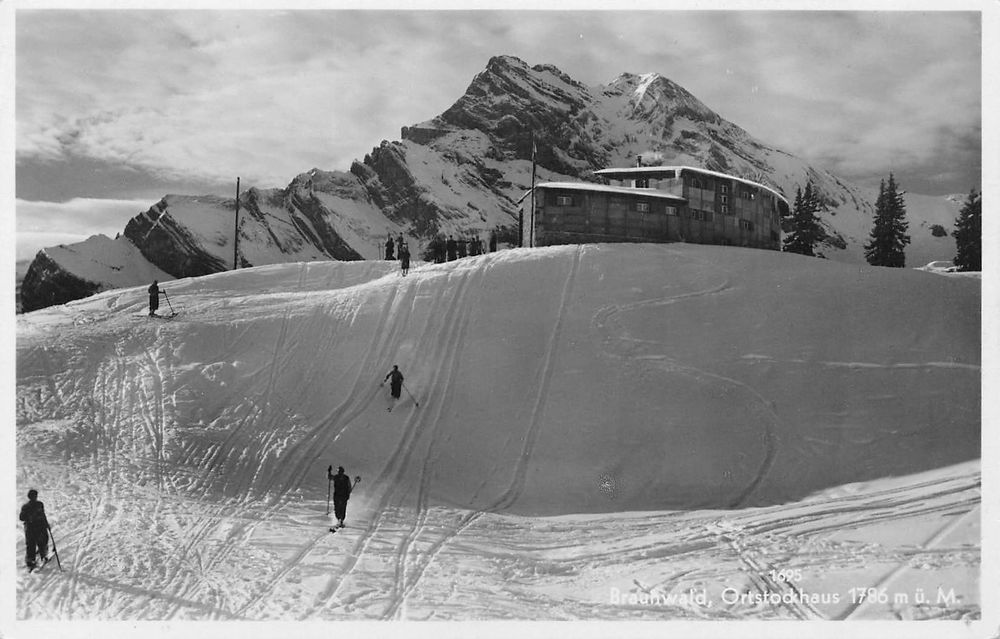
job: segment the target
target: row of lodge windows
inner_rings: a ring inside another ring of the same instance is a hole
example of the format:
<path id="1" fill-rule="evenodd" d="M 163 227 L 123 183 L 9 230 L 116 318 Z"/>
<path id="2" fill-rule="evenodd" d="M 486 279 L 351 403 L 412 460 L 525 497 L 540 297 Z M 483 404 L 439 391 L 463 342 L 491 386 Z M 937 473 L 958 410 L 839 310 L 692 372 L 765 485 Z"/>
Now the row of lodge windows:
<path id="1" fill-rule="evenodd" d="M 699 209 L 689 209 L 689 215 L 692 220 L 698 220 L 704 222 L 712 222 L 712 212 Z M 576 206 L 576 197 L 569 195 L 555 195 L 555 202 L 556 206 Z M 639 213 L 649 213 L 652 209 L 649 202 L 632 201 L 629 208 Z M 744 231 L 754 231 L 754 223 L 740 217 L 739 226 Z M 677 215 L 677 208 L 672 206 L 666 206 L 663 211 L 668 215 Z M 728 205 L 722 204 L 722 213 L 725 215 L 731 215 Z M 773 211 L 765 211 L 765 216 L 771 218 L 773 215 Z"/>
<path id="2" fill-rule="evenodd" d="M 697 209 L 689 209 L 689 215 L 691 219 L 707 222 L 713 219 L 713 212 Z M 576 200 L 574 196 L 568 195 L 557 195 L 555 198 L 555 205 L 561 207 L 571 207 L 576 205 Z M 631 203 L 631 209 L 641 213 L 648 213 L 652 210 L 649 202 L 635 201 Z M 752 221 L 740 218 L 739 223 L 739 227 L 744 230 L 749 231 L 754 231 L 754 224 Z M 675 216 L 678 214 L 677 208 L 672 206 L 665 206 L 665 214 Z M 730 214 L 727 205 L 722 205 L 722 213 L 727 215 Z M 770 217 L 769 211 L 767 216 Z"/>
<path id="3" fill-rule="evenodd" d="M 707 190 L 713 190 L 714 186 L 713 181 L 705 177 L 691 176 L 688 183 L 690 187 Z M 738 185 L 737 191 L 740 198 L 750 200 L 755 200 L 757 195 L 758 190 L 754 187 Z M 730 191 L 730 184 L 723 183 L 718 185 L 718 191 L 721 195 L 721 202 L 727 202 Z M 641 181 L 648 185 L 648 180 Z M 638 179 L 635 186 L 639 186 L 639 181 Z"/>

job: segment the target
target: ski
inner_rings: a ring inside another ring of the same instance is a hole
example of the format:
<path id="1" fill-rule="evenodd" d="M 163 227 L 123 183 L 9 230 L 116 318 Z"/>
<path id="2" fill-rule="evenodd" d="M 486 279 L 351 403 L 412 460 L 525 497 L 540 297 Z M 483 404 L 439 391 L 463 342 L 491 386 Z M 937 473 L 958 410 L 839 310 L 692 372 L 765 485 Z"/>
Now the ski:
<path id="1" fill-rule="evenodd" d="M 40 561 L 33 566 L 29 567 L 28 570 L 29 574 L 34 573 L 39 571 L 46 565 L 50 562 L 54 555 L 50 555 L 49 557 L 41 559 Z"/>

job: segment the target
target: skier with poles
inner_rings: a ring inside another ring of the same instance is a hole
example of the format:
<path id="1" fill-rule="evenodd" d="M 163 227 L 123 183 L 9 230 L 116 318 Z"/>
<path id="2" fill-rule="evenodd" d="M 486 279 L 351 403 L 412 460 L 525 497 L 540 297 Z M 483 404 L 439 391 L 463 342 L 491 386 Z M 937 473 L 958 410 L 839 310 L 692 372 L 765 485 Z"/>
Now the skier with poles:
<path id="1" fill-rule="evenodd" d="M 401 272 L 403 276 L 406 276 L 409 270 L 410 264 L 410 253 L 406 243 L 401 243 L 399 250 Z"/>
<path id="2" fill-rule="evenodd" d="M 419 408 L 419 403 L 409 390 L 405 387 L 403 374 L 398 370 L 398 365 L 394 365 L 392 370 L 386 376 L 380 386 L 384 386 L 386 380 L 390 381 L 391 396 L 394 400 L 398 400 L 401 395 L 401 391 L 405 388 L 408 394 L 413 400 L 415 405 Z M 387 410 L 392 412 L 392 406 L 389 406 Z"/>
<path id="3" fill-rule="evenodd" d="M 149 299 L 149 316 L 165 319 L 170 319 L 178 315 L 178 312 L 173 308 L 166 290 L 160 289 L 156 280 L 148 287 Z M 156 315 L 156 312 L 159 306 L 159 299 L 161 295 L 165 299 L 170 309 L 170 314 L 165 316 Z"/>
<path id="4" fill-rule="evenodd" d="M 149 301 L 149 316 L 155 316 L 159 305 L 159 299 L 161 292 L 158 286 L 158 282 L 156 280 L 148 287 Z"/>
<path id="5" fill-rule="evenodd" d="M 29 501 L 22 506 L 19 517 L 23 523 L 26 547 L 26 564 L 30 572 L 39 567 L 35 557 L 39 555 L 44 565 L 48 560 L 49 526 L 44 509 L 44 504 L 37 499 L 38 491 L 32 488 L 27 494 Z"/>
<path id="6" fill-rule="evenodd" d="M 393 369 L 387 374 L 380 386 L 384 386 L 386 380 L 390 381 L 391 396 L 394 400 L 398 400 L 400 397 L 404 378 L 397 365 L 393 365 Z M 391 407 L 389 409 L 391 412 Z"/>
<path id="7" fill-rule="evenodd" d="M 339 528 L 343 528 L 346 515 L 347 502 L 354 487 L 360 479 L 360 476 L 356 477 L 353 486 L 342 465 L 338 470 L 337 474 L 332 473 L 332 465 L 328 467 L 328 481 L 333 485 L 333 500 L 335 516 L 338 521 L 338 526 L 330 528 L 330 532 L 335 532 Z"/>

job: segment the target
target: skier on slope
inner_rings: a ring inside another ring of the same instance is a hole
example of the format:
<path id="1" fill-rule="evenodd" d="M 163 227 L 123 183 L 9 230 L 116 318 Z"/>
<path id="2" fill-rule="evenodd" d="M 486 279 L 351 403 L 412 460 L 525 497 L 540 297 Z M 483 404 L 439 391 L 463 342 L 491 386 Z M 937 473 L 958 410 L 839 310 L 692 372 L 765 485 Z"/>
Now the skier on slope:
<path id="1" fill-rule="evenodd" d="M 338 521 L 338 527 L 343 528 L 346 515 L 347 502 L 352 491 L 352 485 L 350 479 L 341 465 L 338 469 L 337 474 L 333 474 L 328 468 L 328 479 L 333 482 L 333 500 L 335 516 Z"/>
<path id="2" fill-rule="evenodd" d="M 402 275 L 406 276 L 409 270 L 410 262 L 410 255 L 408 247 L 406 243 L 402 243 L 400 246 L 399 252 L 401 271 Z"/>
<path id="3" fill-rule="evenodd" d="M 162 292 L 159 290 L 158 283 L 155 279 L 148 289 L 149 299 L 149 316 L 154 316 L 159 304 L 159 298 Z"/>
<path id="4" fill-rule="evenodd" d="M 394 399 L 398 399 L 400 398 L 402 386 L 404 378 L 402 374 L 398 369 L 398 365 L 394 365 L 392 370 L 386 376 L 380 386 L 384 386 L 386 380 L 390 381 L 391 394 Z"/>
<path id="5" fill-rule="evenodd" d="M 393 239 L 390 234 L 385 244 L 385 259 L 390 261 L 395 259 L 394 252 L 394 243 Z"/>
<path id="6" fill-rule="evenodd" d="M 49 527 L 42 502 L 37 500 L 38 491 L 32 488 L 27 494 L 29 501 L 22 506 L 19 518 L 23 523 L 25 536 L 26 550 L 26 564 L 29 569 L 33 569 L 37 566 L 36 561 L 36 554 L 44 561 L 48 555 Z"/>

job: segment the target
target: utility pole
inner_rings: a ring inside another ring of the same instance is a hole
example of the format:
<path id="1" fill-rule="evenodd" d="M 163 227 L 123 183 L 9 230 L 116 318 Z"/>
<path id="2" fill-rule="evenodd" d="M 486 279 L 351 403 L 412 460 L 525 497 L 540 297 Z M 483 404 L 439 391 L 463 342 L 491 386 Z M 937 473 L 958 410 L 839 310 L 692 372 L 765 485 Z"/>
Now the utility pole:
<path id="1" fill-rule="evenodd" d="M 234 239 L 234 270 L 239 269 L 238 256 L 238 240 L 239 218 L 239 208 L 240 186 L 240 178 L 237 176 L 236 189 L 235 212 Z"/>
<path id="2" fill-rule="evenodd" d="M 536 150 L 533 129 L 531 135 L 532 157 L 531 196 L 530 224 L 529 235 L 529 247 L 534 247 L 535 243 L 535 193 L 534 193 L 536 174 Z"/>

